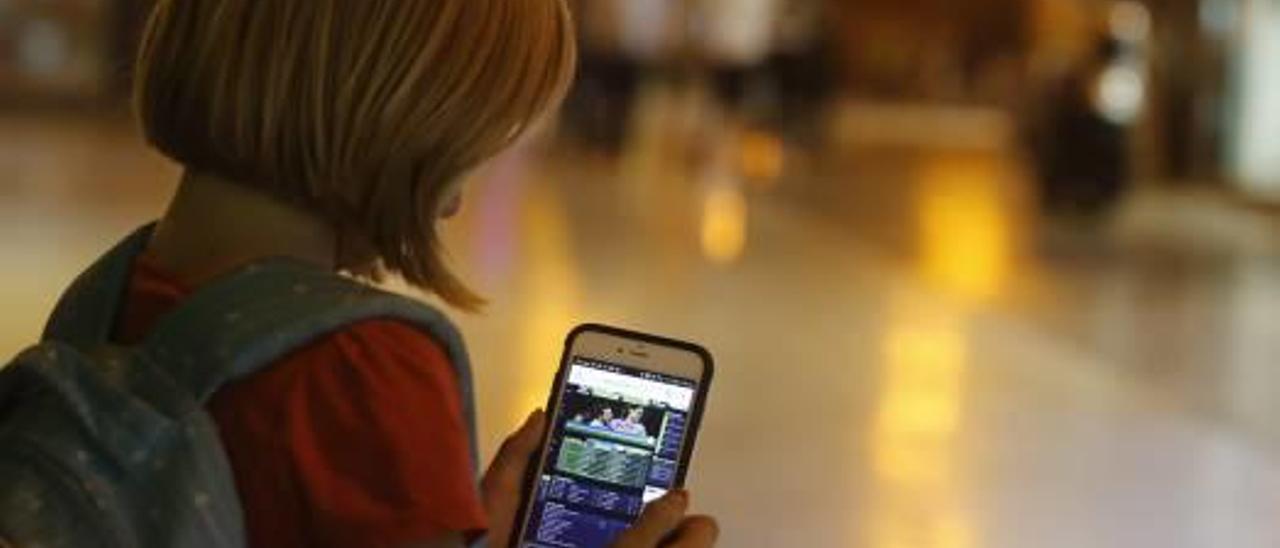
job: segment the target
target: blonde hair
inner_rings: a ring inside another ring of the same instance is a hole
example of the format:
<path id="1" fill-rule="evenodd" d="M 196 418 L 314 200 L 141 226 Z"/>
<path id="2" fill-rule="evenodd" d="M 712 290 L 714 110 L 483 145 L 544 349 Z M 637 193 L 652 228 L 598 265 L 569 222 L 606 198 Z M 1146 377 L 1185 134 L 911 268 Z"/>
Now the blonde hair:
<path id="1" fill-rule="evenodd" d="M 467 310 L 484 302 L 447 268 L 435 224 L 438 212 L 465 173 L 504 149 L 561 100 L 572 77 L 575 55 L 572 23 L 564 0 L 158 0 L 140 49 L 135 86 L 135 104 L 147 142 L 190 170 L 240 181 L 315 211 L 337 225 L 364 235 L 387 269 Z"/>

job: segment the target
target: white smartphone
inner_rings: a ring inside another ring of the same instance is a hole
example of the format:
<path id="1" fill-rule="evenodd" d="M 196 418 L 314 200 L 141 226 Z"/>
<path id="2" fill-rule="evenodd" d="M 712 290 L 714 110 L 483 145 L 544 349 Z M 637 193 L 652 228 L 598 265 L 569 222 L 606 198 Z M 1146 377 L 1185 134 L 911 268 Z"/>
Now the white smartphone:
<path id="1" fill-rule="evenodd" d="M 530 468 L 510 548 L 603 548 L 634 522 L 645 504 L 683 485 L 714 370 L 712 356 L 702 347 L 695 344 L 599 325 L 583 325 L 570 333 L 548 404 L 549 427 L 541 448 Z"/>

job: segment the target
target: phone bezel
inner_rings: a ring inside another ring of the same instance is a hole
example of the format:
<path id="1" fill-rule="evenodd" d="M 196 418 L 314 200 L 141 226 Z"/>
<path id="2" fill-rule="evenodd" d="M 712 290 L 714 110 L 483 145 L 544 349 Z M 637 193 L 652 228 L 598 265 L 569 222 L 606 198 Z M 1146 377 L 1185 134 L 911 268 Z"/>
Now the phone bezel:
<path id="1" fill-rule="evenodd" d="M 507 548 L 519 548 L 525 534 L 540 472 L 545 462 L 550 439 L 559 416 L 559 407 L 571 358 L 578 356 L 614 363 L 628 367 L 693 380 L 697 383 L 695 398 L 692 404 L 674 482 L 674 488 L 683 488 L 694 450 L 714 371 L 714 359 L 704 347 L 693 343 L 599 324 L 583 324 L 571 331 L 567 337 L 559 366 L 547 404 L 547 426 L 537 452 L 531 459 L 526 474 L 519 507 Z"/>

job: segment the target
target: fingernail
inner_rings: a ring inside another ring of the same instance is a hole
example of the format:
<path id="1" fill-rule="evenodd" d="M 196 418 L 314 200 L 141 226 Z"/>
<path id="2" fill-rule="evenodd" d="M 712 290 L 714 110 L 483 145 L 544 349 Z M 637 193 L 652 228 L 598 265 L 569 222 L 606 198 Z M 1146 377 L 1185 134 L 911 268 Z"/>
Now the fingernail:
<path id="1" fill-rule="evenodd" d="M 671 492 L 671 496 L 672 496 L 674 500 L 683 506 L 687 506 L 689 502 L 690 497 L 688 491 L 681 489 L 676 489 Z"/>

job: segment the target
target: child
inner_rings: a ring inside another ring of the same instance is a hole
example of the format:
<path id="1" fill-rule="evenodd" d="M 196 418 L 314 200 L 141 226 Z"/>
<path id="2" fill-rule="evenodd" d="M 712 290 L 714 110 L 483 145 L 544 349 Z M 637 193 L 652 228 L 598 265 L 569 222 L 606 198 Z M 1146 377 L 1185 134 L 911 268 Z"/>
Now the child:
<path id="1" fill-rule="evenodd" d="M 394 273 L 463 310 L 475 310 L 483 302 L 449 271 L 441 256 L 435 222 L 459 209 L 462 177 L 502 150 L 557 105 L 571 78 L 574 56 L 570 15 L 561 0 L 159 0 L 143 39 L 136 78 L 136 105 L 147 142 L 186 169 L 178 190 L 133 272 L 114 337 L 121 343 L 139 342 L 161 316 L 178 307 L 195 289 L 230 271 L 265 258 L 285 257 L 370 278 Z M 388 320 L 361 322 L 321 338 L 259 373 L 221 389 L 209 404 L 234 472 L 251 546 L 456 546 L 485 535 L 491 547 L 508 545 L 526 464 L 540 441 L 546 418 L 538 411 L 505 443 L 477 489 L 456 378 L 438 341 L 410 326 Z M 684 518 L 688 495 L 677 492 L 651 505 L 635 528 L 622 535 L 619 546 L 711 546 L 717 531 L 709 518 Z"/>

